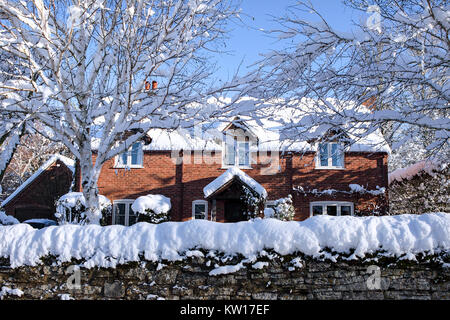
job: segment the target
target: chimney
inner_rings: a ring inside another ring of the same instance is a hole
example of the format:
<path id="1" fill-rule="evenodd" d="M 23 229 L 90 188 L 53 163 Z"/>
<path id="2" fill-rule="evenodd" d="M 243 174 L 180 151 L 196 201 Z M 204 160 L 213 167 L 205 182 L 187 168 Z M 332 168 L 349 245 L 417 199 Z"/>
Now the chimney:
<path id="1" fill-rule="evenodd" d="M 362 102 L 362 106 L 363 105 L 372 111 L 374 111 L 376 108 L 376 98 L 377 97 L 373 96 Z"/>

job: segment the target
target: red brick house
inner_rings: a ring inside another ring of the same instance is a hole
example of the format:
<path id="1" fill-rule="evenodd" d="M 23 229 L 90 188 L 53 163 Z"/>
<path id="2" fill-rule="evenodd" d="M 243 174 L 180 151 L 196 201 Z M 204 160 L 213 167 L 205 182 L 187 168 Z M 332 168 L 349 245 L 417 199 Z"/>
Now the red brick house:
<path id="1" fill-rule="evenodd" d="M 122 214 L 132 217 L 131 203 L 139 196 L 150 194 L 161 194 L 172 199 L 171 220 L 178 221 L 202 218 L 222 222 L 246 220 L 242 213 L 242 184 L 253 190 L 257 184 L 266 190 L 266 205 L 270 206 L 275 200 L 292 195 L 296 220 L 303 220 L 314 214 L 355 215 L 386 214 L 387 210 L 387 196 L 388 175 L 387 162 L 389 149 L 379 133 L 375 133 L 363 141 L 348 147 L 342 146 L 338 141 L 308 142 L 280 142 L 278 134 L 270 131 L 271 125 L 263 127 L 252 120 L 236 119 L 200 130 L 178 131 L 151 130 L 148 135 L 153 139 L 149 144 L 139 143 L 132 146 L 128 152 L 109 160 L 103 167 L 98 183 L 99 193 L 109 198 L 115 205 L 114 212 L 118 212 L 117 205 L 121 204 Z M 230 167 L 236 167 L 255 182 L 245 181 L 238 175 L 230 179 L 220 179 Z M 217 185 L 212 193 L 204 189 L 214 181 Z"/>
<path id="2" fill-rule="evenodd" d="M 134 143 L 127 152 L 109 160 L 104 164 L 98 183 L 99 192 L 113 202 L 112 224 L 120 220 L 129 225 L 136 217 L 130 206 L 137 197 L 149 194 L 161 194 L 171 199 L 171 219 L 175 221 L 194 219 L 207 219 L 220 222 L 246 220 L 242 212 L 242 186 L 257 193 L 265 190 L 266 206 L 272 205 L 273 201 L 291 195 L 295 209 L 295 220 L 303 220 L 315 214 L 344 215 L 361 215 L 384 214 L 388 211 L 387 200 L 388 173 L 387 164 L 389 150 L 380 134 L 375 133 L 353 145 L 347 146 L 338 140 L 304 141 L 280 141 L 276 126 L 268 121 L 258 125 L 254 120 L 237 119 L 187 131 L 151 130 L 148 134 L 152 141 Z M 19 203 L 19 199 L 10 199 L 5 207 L 7 214 L 16 215 L 12 203 Z M 229 176 L 231 172 L 243 172 L 243 175 Z M 233 167 L 239 171 L 227 170 Z"/>

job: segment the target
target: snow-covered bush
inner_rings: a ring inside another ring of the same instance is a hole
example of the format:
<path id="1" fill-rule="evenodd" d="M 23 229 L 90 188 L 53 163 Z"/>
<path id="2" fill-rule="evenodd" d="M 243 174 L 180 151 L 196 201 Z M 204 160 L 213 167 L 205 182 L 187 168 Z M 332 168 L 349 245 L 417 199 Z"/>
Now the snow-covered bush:
<path id="1" fill-rule="evenodd" d="M 58 199 L 55 203 L 56 211 L 55 216 L 57 220 L 60 225 L 65 224 L 80 224 L 82 225 L 88 223 L 87 219 L 86 210 L 86 201 L 84 196 L 82 192 L 69 192 Z M 106 225 L 108 220 L 112 213 L 112 208 L 111 201 L 103 195 L 99 195 L 99 204 L 102 215 L 100 222 L 101 225 Z"/>
<path id="2" fill-rule="evenodd" d="M 244 205 L 244 209 L 243 213 L 248 219 L 252 219 L 258 216 L 262 211 L 262 207 L 263 209 L 266 198 L 264 193 L 259 193 L 251 190 L 243 184 L 242 186 L 243 193 L 240 199 Z"/>
<path id="3" fill-rule="evenodd" d="M 162 195 L 156 194 L 148 194 L 150 195 L 142 196 L 138 197 L 133 203 L 131 208 L 134 212 L 138 214 L 138 222 L 147 222 L 155 224 L 165 222 L 170 220 L 169 214 L 171 207 L 171 203 L 170 199 Z"/>
<path id="4" fill-rule="evenodd" d="M 12 216 L 8 215 L 3 211 L 0 211 L 0 225 L 11 225 L 20 223 L 17 219 Z"/>
<path id="5" fill-rule="evenodd" d="M 448 165 L 444 164 L 433 163 L 428 161 L 421 161 L 411 166 L 396 170 L 389 175 L 389 196 L 390 214 L 418 214 L 424 212 L 432 212 L 436 211 L 445 212 L 450 212 L 450 170 Z"/>
<path id="6" fill-rule="evenodd" d="M 295 211 L 293 204 L 292 197 L 293 196 L 289 195 L 285 198 L 283 198 L 276 200 L 273 207 L 269 207 L 264 210 L 264 217 L 267 218 L 273 218 L 278 219 L 284 221 L 289 221 L 294 219 Z"/>

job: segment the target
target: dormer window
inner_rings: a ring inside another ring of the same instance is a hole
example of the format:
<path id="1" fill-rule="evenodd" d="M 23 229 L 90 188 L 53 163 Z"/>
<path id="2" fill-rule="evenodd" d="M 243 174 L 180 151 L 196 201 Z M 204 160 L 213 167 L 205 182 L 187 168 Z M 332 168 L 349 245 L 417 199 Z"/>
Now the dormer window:
<path id="1" fill-rule="evenodd" d="M 316 168 L 329 169 L 336 169 L 336 168 L 340 169 L 344 168 L 344 153 L 343 148 L 341 144 L 337 142 L 330 142 L 326 143 L 318 143 L 318 149 L 316 161 Z"/>
<path id="2" fill-rule="evenodd" d="M 250 141 L 248 137 L 242 137 L 225 135 L 223 151 L 224 151 L 223 158 L 223 166 L 226 167 L 236 166 L 244 168 L 250 168 Z"/>
<path id="3" fill-rule="evenodd" d="M 120 168 L 142 168 L 143 166 L 143 158 L 142 143 L 138 142 L 137 142 L 132 145 L 130 149 L 116 157 L 115 166 L 115 167 Z"/>

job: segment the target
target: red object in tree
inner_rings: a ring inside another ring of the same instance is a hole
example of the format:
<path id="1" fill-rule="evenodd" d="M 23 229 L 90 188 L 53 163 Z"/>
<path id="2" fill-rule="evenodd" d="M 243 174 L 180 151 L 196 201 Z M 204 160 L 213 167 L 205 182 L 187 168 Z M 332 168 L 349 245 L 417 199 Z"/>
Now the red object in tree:
<path id="1" fill-rule="evenodd" d="M 157 88 L 157 84 L 158 86 L 157 81 L 152 81 L 152 90 L 156 90 Z"/>
<path id="2" fill-rule="evenodd" d="M 145 81 L 145 90 L 150 90 L 150 83 L 147 81 Z"/>

